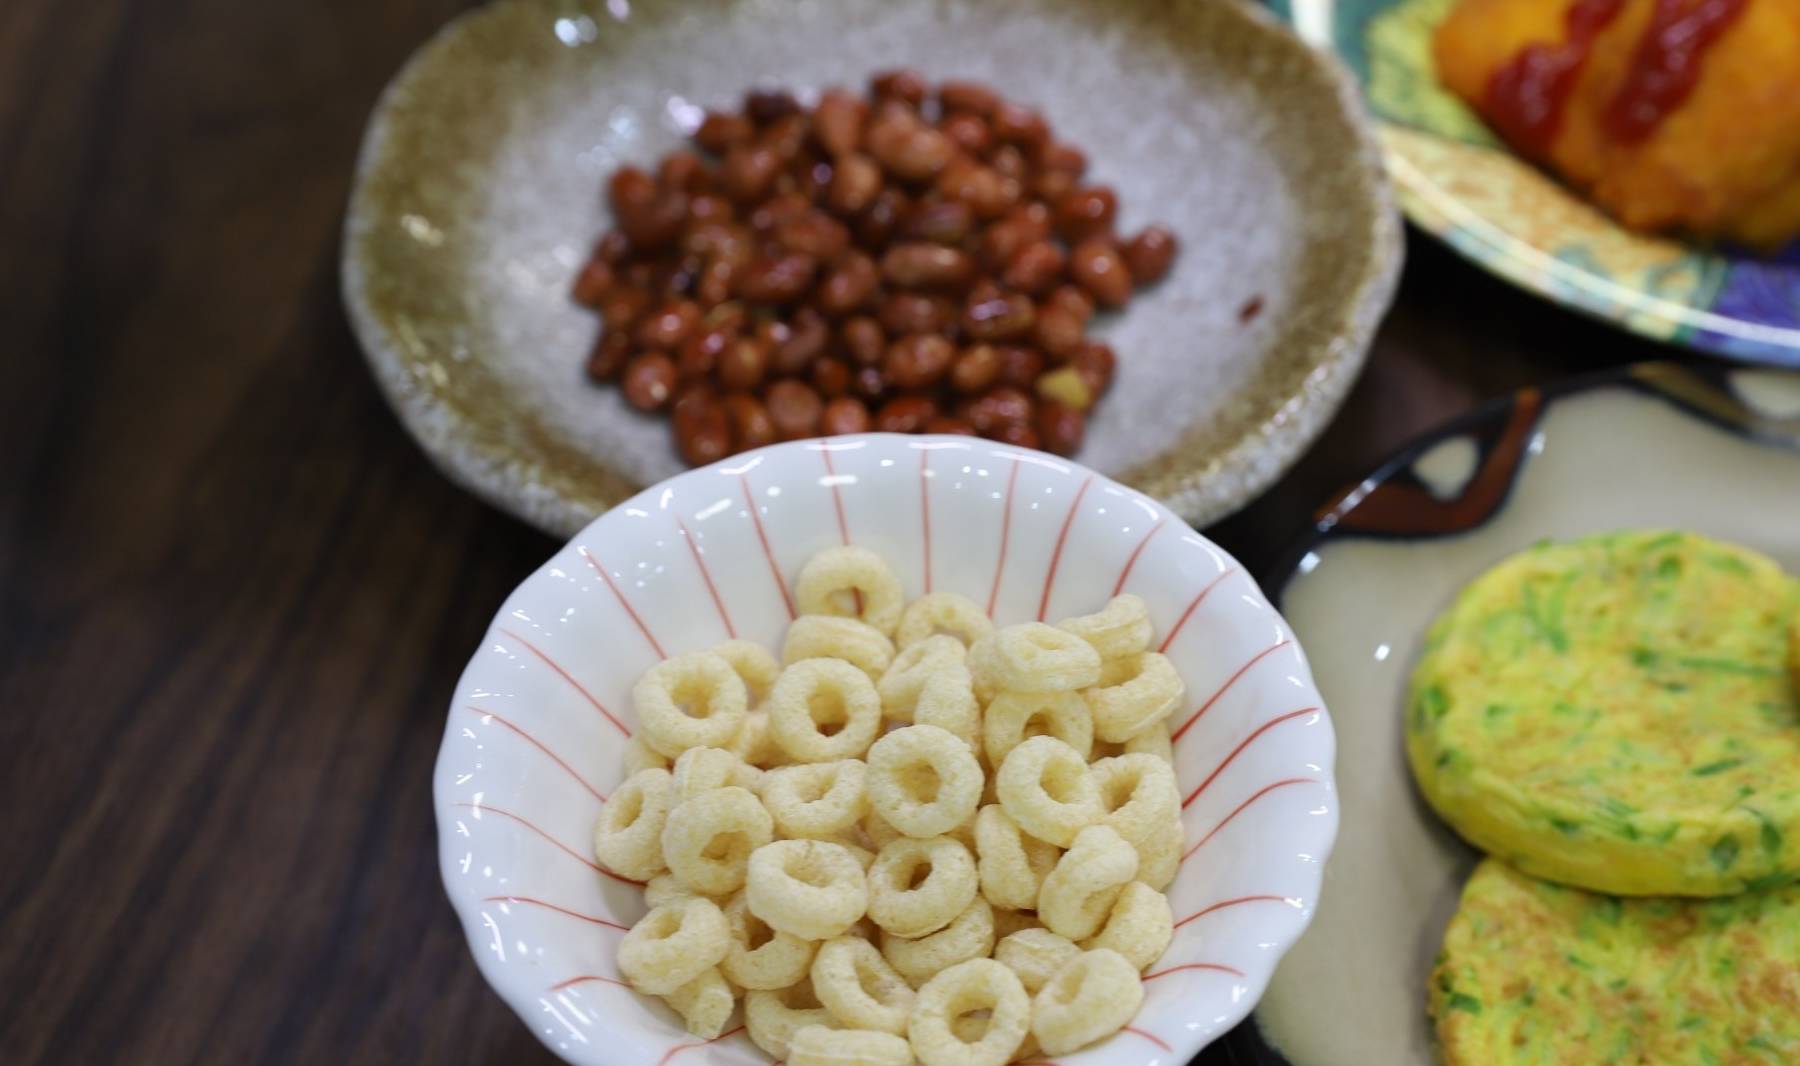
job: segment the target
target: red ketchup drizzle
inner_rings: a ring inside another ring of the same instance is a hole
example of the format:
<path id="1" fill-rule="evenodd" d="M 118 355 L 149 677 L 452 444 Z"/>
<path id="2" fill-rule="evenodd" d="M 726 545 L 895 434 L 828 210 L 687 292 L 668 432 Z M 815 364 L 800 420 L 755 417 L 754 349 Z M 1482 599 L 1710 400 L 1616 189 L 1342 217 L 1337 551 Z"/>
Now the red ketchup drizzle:
<path id="1" fill-rule="evenodd" d="M 1604 118 L 1607 135 L 1618 142 L 1632 145 L 1649 137 L 1659 124 L 1687 98 L 1699 77 L 1703 54 L 1745 9 L 1747 0 L 1705 0 L 1685 6 L 1681 0 L 1658 0 L 1652 19 L 1637 47 L 1626 80 L 1612 100 Z"/>
<path id="2" fill-rule="evenodd" d="M 1528 155 L 1546 156 L 1560 124 L 1568 97 L 1599 33 L 1624 9 L 1625 0 L 1576 0 L 1565 13 L 1566 40 L 1560 44 L 1529 44 L 1490 77 L 1485 94 L 1485 111 L 1504 139 Z"/>

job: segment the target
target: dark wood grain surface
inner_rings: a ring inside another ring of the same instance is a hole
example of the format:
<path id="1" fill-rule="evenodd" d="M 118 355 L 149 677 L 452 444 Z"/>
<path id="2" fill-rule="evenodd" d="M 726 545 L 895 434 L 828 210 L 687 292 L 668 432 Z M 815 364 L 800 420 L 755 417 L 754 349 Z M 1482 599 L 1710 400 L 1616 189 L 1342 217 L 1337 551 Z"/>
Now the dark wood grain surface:
<path id="1" fill-rule="evenodd" d="M 455 0 L 346 0 L 277 4 L 222 0 L 8 0 L 0 5 L 0 812 L 0 1063 L 551 1062 L 478 975 L 439 883 L 429 782 L 447 700 L 459 670 L 503 596 L 553 549 L 552 541 L 462 494 L 434 472 L 389 413 L 364 368 L 338 299 L 339 226 L 362 124 L 381 85 L 416 45 L 463 5 Z M 1413 233 L 1404 285 L 1362 381 L 1325 437 L 1269 495 L 1209 532 L 1254 568 L 1270 562 L 1319 504 L 1415 432 L 1517 385 L 1667 352 L 1518 294 Z"/>

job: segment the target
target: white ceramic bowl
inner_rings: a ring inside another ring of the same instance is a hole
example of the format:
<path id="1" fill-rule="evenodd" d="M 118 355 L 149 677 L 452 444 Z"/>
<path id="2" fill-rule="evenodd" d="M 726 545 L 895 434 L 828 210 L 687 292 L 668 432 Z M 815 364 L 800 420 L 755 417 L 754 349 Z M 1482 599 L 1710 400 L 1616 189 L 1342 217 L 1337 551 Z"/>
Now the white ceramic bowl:
<path id="1" fill-rule="evenodd" d="M 826 547 L 850 541 L 881 553 L 913 597 L 929 589 L 957 591 L 989 605 L 997 623 L 1060 618 L 1097 609 L 1119 588 L 1142 596 L 1188 688 L 1175 749 L 1190 854 L 1169 892 L 1179 926 L 1172 946 L 1147 977 L 1145 1006 L 1127 1031 L 1061 1060 L 1064 1064 L 1180 1064 L 1247 1014 L 1313 911 L 1338 822 L 1332 727 L 1293 633 L 1235 561 L 1156 502 L 1068 461 L 970 438 L 875 435 L 779 445 L 674 477 L 599 517 L 510 595 L 457 685 L 434 784 L 444 879 L 483 974 L 546 1044 L 574 1064 L 663 1063 L 684 1046 L 684 1062 L 767 1066 L 769 1059 L 736 1029 L 707 1046 L 687 1034 L 669 1009 L 618 984 L 613 955 L 619 935 L 644 912 L 638 889 L 604 876 L 593 863 L 589 841 L 602 797 L 621 780 L 621 748 L 634 720 L 628 689 L 661 656 L 706 647 L 732 634 L 775 646 L 791 614 L 786 590 L 806 558 Z"/>

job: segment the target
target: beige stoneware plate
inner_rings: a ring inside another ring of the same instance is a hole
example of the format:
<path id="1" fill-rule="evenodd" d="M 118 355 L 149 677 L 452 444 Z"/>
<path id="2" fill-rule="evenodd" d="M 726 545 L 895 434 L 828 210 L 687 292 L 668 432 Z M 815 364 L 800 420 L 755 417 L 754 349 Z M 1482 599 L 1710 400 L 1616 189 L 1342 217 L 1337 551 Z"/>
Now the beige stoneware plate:
<path id="1" fill-rule="evenodd" d="M 580 370 L 597 321 L 567 298 L 570 279 L 608 220 L 600 192 L 607 172 L 625 161 L 650 162 L 681 142 L 707 106 L 734 106 L 748 86 L 862 85 L 872 70 L 906 64 L 934 77 L 977 77 L 1042 110 L 1060 133 L 1089 152 L 1093 177 L 1119 189 L 1126 232 L 1154 220 L 1170 225 L 1185 243 L 1173 273 L 1102 330 L 1121 355 L 1119 381 L 1094 418 L 1080 460 L 1203 523 L 1230 513 L 1272 482 L 1327 423 L 1355 377 L 1400 267 L 1400 231 L 1356 89 L 1336 61 L 1306 48 L 1265 14 L 1233 0 L 917 0 L 701 0 L 697 2 L 500 0 L 452 22 L 415 55 L 384 93 L 367 130 L 346 225 L 343 277 L 347 308 L 376 376 L 408 428 L 452 479 L 543 529 L 566 535 L 637 490 L 680 471 L 665 422 L 631 412 L 616 391 L 590 386 Z"/>

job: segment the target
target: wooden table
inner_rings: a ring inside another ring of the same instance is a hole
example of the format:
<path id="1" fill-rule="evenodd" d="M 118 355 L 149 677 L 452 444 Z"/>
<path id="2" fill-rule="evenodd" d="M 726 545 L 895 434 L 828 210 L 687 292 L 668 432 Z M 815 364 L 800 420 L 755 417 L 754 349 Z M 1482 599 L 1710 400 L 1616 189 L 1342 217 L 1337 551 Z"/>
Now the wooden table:
<path id="1" fill-rule="evenodd" d="M 7 813 L 0 894 L 0 1062 L 552 1062 L 479 976 L 439 882 L 429 780 L 453 681 L 504 595 L 554 549 L 553 541 L 474 501 L 435 473 L 389 413 L 364 367 L 338 299 L 339 226 L 362 124 L 381 85 L 416 45 L 463 5 L 456 0 L 330 0 L 290 3 L 7 0 L 0 9 L 0 555 L 0 809 Z M 1329 432 L 1270 494 L 1209 532 L 1254 569 L 1268 564 L 1320 503 L 1414 433 L 1514 386 L 1669 352 L 1530 299 L 1413 233 L 1405 282 L 1363 379 Z M 1234 1061 L 1223 1047 L 1201 1061 Z"/>

